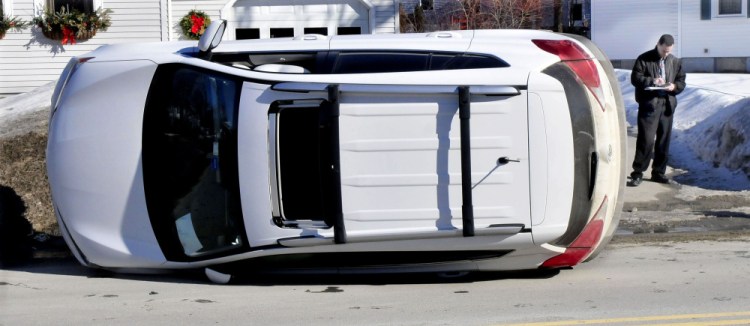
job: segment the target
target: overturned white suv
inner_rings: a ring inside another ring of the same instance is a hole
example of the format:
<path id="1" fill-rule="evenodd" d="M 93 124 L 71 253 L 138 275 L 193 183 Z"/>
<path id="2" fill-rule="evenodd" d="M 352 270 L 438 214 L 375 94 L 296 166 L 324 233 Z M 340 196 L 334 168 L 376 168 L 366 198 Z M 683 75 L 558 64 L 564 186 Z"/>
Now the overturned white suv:
<path id="1" fill-rule="evenodd" d="M 53 99 L 47 154 L 48 172 L 57 219 L 67 243 L 82 265 L 119 271 L 204 268 L 213 281 L 227 282 L 231 275 L 252 271 L 351 272 L 463 272 L 569 267 L 593 256 L 609 241 L 618 223 L 625 177 L 625 123 L 621 95 L 610 63 L 597 47 L 584 38 L 533 30 L 484 30 L 392 35 L 331 36 L 309 35 L 297 38 L 220 42 L 225 24 L 216 21 L 200 41 L 106 46 L 71 61 L 59 80 Z"/>

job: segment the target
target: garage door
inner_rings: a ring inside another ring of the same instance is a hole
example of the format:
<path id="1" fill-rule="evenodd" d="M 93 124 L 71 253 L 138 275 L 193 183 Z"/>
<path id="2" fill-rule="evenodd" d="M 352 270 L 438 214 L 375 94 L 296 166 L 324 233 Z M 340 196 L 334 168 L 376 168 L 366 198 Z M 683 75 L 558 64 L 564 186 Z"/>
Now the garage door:
<path id="1" fill-rule="evenodd" d="M 341 35 L 346 34 L 362 34 L 369 33 L 369 10 L 363 1 L 359 0 L 262 0 L 239 0 L 233 6 L 227 19 L 229 23 L 227 37 L 231 39 L 242 39 L 288 37 L 298 36 L 306 34 Z"/>

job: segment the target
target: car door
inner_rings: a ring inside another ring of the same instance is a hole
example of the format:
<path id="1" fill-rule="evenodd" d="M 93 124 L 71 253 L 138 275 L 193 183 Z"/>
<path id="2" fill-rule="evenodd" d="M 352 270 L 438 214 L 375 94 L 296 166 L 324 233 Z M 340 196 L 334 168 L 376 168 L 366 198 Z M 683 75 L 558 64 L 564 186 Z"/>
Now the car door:
<path id="1" fill-rule="evenodd" d="M 529 177 L 526 97 L 513 87 L 466 87 L 470 113 L 469 126 L 470 158 L 470 185 L 462 187 L 462 136 L 458 86 L 424 86 L 344 85 L 340 87 L 339 128 L 342 206 L 346 232 L 348 236 L 464 230 L 463 217 L 471 213 L 461 207 L 473 204 L 473 226 L 478 231 L 489 231 L 493 228 L 529 226 Z M 472 203 L 466 203 L 464 195 L 465 187 L 471 193 Z"/>

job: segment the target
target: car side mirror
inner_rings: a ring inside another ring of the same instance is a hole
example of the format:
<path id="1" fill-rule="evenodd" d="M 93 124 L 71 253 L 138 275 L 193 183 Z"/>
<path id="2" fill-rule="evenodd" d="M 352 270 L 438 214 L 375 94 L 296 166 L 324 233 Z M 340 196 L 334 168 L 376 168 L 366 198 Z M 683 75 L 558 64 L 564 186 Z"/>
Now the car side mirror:
<path id="1" fill-rule="evenodd" d="M 211 23 L 199 40 L 198 47 L 200 51 L 200 56 L 208 60 L 210 60 L 212 50 L 217 47 L 220 43 L 226 28 L 227 22 L 226 20 L 216 20 Z"/>

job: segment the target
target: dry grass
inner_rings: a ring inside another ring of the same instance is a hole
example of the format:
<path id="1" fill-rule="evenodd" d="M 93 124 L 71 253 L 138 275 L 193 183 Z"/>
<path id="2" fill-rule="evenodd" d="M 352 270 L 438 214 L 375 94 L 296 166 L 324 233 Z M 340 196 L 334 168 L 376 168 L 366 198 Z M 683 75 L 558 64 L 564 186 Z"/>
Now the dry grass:
<path id="1" fill-rule="evenodd" d="M 0 185 L 12 188 L 23 200 L 27 206 L 26 217 L 32 225 L 35 231 L 58 235 L 60 234 L 53 210 L 46 171 L 45 154 L 47 139 L 47 132 L 31 132 L 20 135 L 0 139 Z"/>

